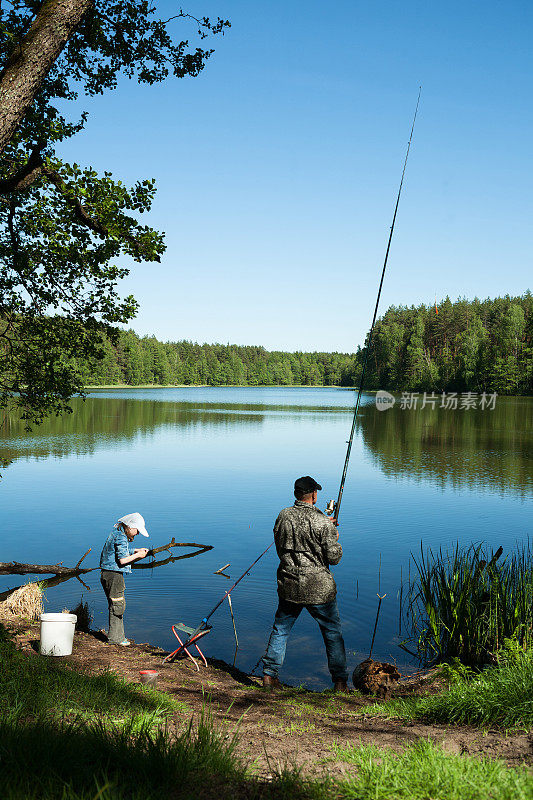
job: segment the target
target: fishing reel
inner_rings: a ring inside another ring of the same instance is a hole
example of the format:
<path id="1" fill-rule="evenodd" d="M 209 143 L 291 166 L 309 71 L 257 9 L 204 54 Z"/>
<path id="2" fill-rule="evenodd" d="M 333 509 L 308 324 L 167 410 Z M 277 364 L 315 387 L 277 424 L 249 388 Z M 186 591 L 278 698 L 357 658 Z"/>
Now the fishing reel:
<path id="1" fill-rule="evenodd" d="M 334 500 L 330 500 L 327 504 L 325 512 L 328 516 L 332 516 L 334 514 L 335 510 L 335 502 Z"/>

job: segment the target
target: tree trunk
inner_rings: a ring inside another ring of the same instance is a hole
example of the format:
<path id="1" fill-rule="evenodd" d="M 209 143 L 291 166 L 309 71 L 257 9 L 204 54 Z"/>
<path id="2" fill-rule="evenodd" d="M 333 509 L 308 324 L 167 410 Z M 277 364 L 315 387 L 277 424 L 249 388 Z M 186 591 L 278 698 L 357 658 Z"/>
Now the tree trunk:
<path id="1" fill-rule="evenodd" d="M 5 149 L 17 127 L 31 105 L 43 80 L 53 65 L 66 43 L 89 9 L 93 7 L 95 0 L 46 0 L 37 14 L 26 36 L 16 45 L 0 75 L 0 154 Z"/>

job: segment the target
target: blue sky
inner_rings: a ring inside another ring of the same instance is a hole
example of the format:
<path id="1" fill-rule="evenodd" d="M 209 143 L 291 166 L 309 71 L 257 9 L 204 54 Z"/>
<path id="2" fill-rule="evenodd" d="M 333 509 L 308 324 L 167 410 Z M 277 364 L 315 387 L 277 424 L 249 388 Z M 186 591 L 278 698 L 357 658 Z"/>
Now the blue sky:
<path id="1" fill-rule="evenodd" d="M 121 290 L 135 295 L 142 307 L 132 326 L 139 334 L 154 334 L 159 338 L 263 345 L 269 349 L 354 350 L 369 326 L 419 83 L 422 99 L 380 309 L 393 304 L 415 304 L 445 297 L 520 294 L 531 287 L 533 198 L 531 187 L 533 160 L 532 54 L 533 6 L 530 2 L 390 2 L 354 2 L 193 0 L 182 5 L 190 14 L 227 17 L 233 25 L 226 35 L 212 40 L 215 52 L 201 76 L 144 88 L 124 79 L 114 93 L 82 101 L 91 114 L 85 131 L 63 148 L 64 156 L 129 181 L 144 177 L 156 177 L 159 192 L 147 223 L 165 231 L 168 248 L 161 264 L 134 265 Z M 179 20 L 175 35 L 194 38 L 194 25 Z M 166 1 L 158 4 L 169 16 L 180 6 Z"/>

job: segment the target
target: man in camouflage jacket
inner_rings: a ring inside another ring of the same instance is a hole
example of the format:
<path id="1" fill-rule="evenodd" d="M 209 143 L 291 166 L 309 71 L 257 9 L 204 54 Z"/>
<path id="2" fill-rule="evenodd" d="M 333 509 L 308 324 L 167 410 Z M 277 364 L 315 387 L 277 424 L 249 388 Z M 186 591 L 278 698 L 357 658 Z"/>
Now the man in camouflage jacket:
<path id="1" fill-rule="evenodd" d="M 337 564 L 342 556 L 342 548 L 338 541 L 339 536 L 334 522 L 315 507 L 318 491 L 322 488 L 310 475 L 295 480 L 294 491 L 296 501 L 294 505 L 281 511 L 274 526 L 274 538 L 280 562 L 277 573 L 279 603 L 263 664 L 263 685 L 269 688 L 279 688 L 278 673 L 284 661 L 287 640 L 293 625 L 304 607 L 318 623 L 325 643 L 329 669 L 336 691 L 347 691 L 347 671 L 345 651 L 336 599 L 336 584 L 328 566 Z"/>

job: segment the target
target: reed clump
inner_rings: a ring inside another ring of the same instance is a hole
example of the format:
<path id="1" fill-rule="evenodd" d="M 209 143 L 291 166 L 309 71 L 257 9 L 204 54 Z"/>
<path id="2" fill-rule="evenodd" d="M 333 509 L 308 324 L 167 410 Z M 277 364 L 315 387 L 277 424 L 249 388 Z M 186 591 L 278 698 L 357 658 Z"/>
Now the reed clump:
<path id="1" fill-rule="evenodd" d="M 30 582 L 14 590 L 5 601 L 0 602 L 0 617 L 6 619 L 17 617 L 32 621 L 38 620 L 43 612 L 43 593 L 41 585 L 37 582 Z"/>
<path id="2" fill-rule="evenodd" d="M 488 552 L 483 545 L 477 544 L 462 548 L 457 544 L 452 551 L 424 551 L 422 544 L 420 558 L 413 557 L 415 568 L 409 582 L 406 611 L 406 621 L 410 636 L 402 645 L 405 650 L 415 654 L 426 666 L 458 658 L 463 664 L 476 667 L 496 662 L 498 653 L 506 641 L 513 641 L 516 647 L 525 651 L 533 645 L 533 571 L 531 546 L 529 541 L 524 545 L 519 545 L 515 551 L 504 556 L 502 548 Z"/>

